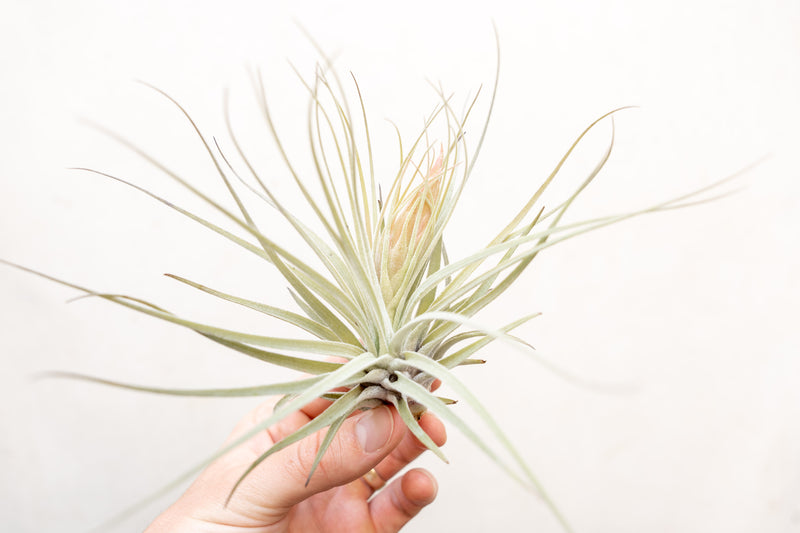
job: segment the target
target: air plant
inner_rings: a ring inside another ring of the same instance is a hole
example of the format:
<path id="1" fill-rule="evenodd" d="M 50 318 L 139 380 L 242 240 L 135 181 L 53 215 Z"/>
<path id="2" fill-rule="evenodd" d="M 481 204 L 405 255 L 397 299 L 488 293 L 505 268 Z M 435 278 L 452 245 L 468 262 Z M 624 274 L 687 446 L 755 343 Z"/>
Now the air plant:
<path id="1" fill-rule="evenodd" d="M 508 290 L 541 251 L 573 237 L 640 215 L 689 205 L 717 184 L 645 209 L 567 224 L 561 218 L 608 161 L 613 144 L 613 116 L 619 109 L 602 115 L 581 132 L 548 176 L 493 239 L 469 256 L 449 261 L 443 236 L 470 176 L 484 139 L 497 92 L 496 75 L 483 127 L 473 148 L 463 133 L 481 91 L 460 115 L 453 110 L 450 97 L 437 87 L 438 102 L 411 143 L 405 148 L 399 131 L 400 158 L 396 174 L 385 189 L 375 173 L 366 109 L 358 84 L 352 79 L 360 113 L 352 115 L 343 85 L 329 63 L 304 84 L 309 96 L 307 121 L 314 176 L 300 176 L 278 137 L 261 74 L 252 74 L 259 108 L 290 176 L 317 219 L 318 232 L 298 217 L 273 193 L 237 139 L 226 104 L 225 112 L 228 134 L 238 162 L 231 160 L 215 139 L 210 143 L 184 108 L 175 99 L 157 89 L 184 114 L 239 211 L 229 210 L 123 137 L 107 132 L 233 222 L 240 232 L 234 233 L 145 189 L 102 171 L 83 169 L 125 183 L 266 261 L 283 276 L 298 307 L 293 311 L 220 291 L 175 275 L 169 276 L 212 296 L 278 319 L 306 332 L 296 338 L 282 338 L 215 327 L 173 314 L 160 306 L 135 297 L 95 291 L 9 262 L 5 263 L 144 314 L 193 330 L 211 341 L 258 360 L 308 374 L 294 381 L 236 388 L 192 390 L 149 387 L 63 372 L 55 374 L 146 392 L 187 396 L 282 396 L 271 415 L 246 434 L 202 463 L 206 464 L 320 396 L 332 401 L 323 414 L 271 447 L 245 471 L 230 492 L 229 500 L 242 480 L 269 455 L 313 433 L 328 428 L 318 455 L 308 475 L 309 479 L 343 421 L 354 412 L 386 404 L 394 405 L 410 431 L 439 458 L 446 460 L 443 452 L 420 427 L 418 417 L 428 409 L 453 425 L 512 477 L 539 494 L 565 528 L 570 528 L 523 459 L 484 406 L 457 377 L 455 368 L 485 362 L 474 355 L 498 339 L 536 356 L 534 349 L 511 332 L 537 315 L 531 314 L 499 327 L 482 325 L 472 317 Z M 567 199 L 550 211 L 538 206 L 541 197 L 583 137 L 601 121 L 611 121 L 611 141 L 596 166 Z M 252 202 L 281 214 L 313 253 L 319 266 L 311 265 L 261 231 L 251 215 Z M 443 383 L 478 414 L 498 443 L 492 445 L 448 406 L 454 402 L 430 391 L 435 379 Z M 435 125 L 442 125 L 441 142 L 430 142 Z M 550 370 L 561 371 L 540 359 Z"/>

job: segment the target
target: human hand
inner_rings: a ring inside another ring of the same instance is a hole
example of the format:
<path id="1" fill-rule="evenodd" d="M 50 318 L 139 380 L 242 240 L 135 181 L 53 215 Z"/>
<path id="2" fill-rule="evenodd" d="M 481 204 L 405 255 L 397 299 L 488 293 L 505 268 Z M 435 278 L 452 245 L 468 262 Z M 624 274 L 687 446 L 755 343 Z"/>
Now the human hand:
<path id="1" fill-rule="evenodd" d="M 382 488 L 383 484 L 422 453 L 426 448 L 409 432 L 394 407 L 384 406 L 354 415 L 342 425 L 307 486 L 306 479 L 324 434 L 323 430 L 285 448 L 268 457 L 246 477 L 226 507 L 225 502 L 232 487 L 251 463 L 275 443 L 319 415 L 330 402 L 320 398 L 262 432 L 209 465 L 182 497 L 151 524 L 145 533 L 225 533 L 243 531 L 250 533 L 303 532 L 396 533 L 436 497 L 437 485 L 432 475 L 424 469 L 412 469 Z M 225 444 L 233 442 L 270 414 L 272 406 L 267 402 L 254 410 L 237 425 Z M 438 446 L 444 444 L 446 437 L 444 426 L 433 414 L 425 413 L 418 422 Z"/>

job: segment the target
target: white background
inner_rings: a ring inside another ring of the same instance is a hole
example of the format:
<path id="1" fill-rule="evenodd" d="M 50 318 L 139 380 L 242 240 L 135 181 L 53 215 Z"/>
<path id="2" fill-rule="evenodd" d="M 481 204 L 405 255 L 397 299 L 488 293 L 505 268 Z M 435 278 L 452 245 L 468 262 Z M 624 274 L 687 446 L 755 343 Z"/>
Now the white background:
<path id="1" fill-rule="evenodd" d="M 538 185 L 583 127 L 606 111 L 627 104 L 641 107 L 618 114 L 616 150 L 606 170 L 573 208 L 572 220 L 637 208 L 692 190 L 770 156 L 730 187 L 746 186 L 739 194 L 713 204 L 637 219 L 551 249 L 536 260 L 514 290 L 481 317 L 494 325 L 535 310 L 545 314 L 519 332 L 554 362 L 590 380 L 635 384 L 634 393 L 603 394 L 575 387 L 553 376 L 525 356 L 498 344 L 485 351 L 487 366 L 465 368 L 460 374 L 495 413 L 578 532 L 800 532 L 800 342 L 798 335 L 800 204 L 800 3 L 789 1 L 533 2 L 454 3 L 430 2 L 192 2 L 5 2 L 0 21 L 0 256 L 103 291 L 134 294 L 206 322 L 283 335 L 281 326 L 203 297 L 159 274 L 170 271 L 254 299 L 289 305 L 283 282 L 261 263 L 132 189 L 67 167 L 88 166 L 126 177 L 188 207 L 211 213 L 147 164 L 80 121 L 90 119 L 125 135 L 218 198 L 225 194 L 190 128 L 163 98 L 132 80 L 145 80 L 167 90 L 188 108 L 206 133 L 228 144 L 222 120 L 222 90 L 230 88 L 234 116 L 274 187 L 292 196 L 291 185 L 258 118 L 247 75 L 247 66 L 262 68 L 285 143 L 297 160 L 305 159 L 305 94 L 286 60 L 308 77 L 318 56 L 293 21 L 297 20 L 333 55 L 342 72 L 355 72 L 368 105 L 379 167 L 391 170 L 397 155 L 389 118 L 410 138 L 438 100 L 428 81 L 441 82 L 458 104 L 493 79 L 495 48 L 491 20 L 498 25 L 502 52 L 500 89 L 489 137 L 448 237 L 454 258 L 481 246 Z M 160 486 L 213 451 L 236 421 L 255 401 L 154 397 L 72 382 L 30 380 L 39 370 L 62 369 L 157 385 L 184 387 L 251 385 L 290 376 L 203 341 L 196 335 L 96 300 L 62 304 L 77 293 L 5 267 L 0 270 L 0 421 L 0 523 L 4 531 L 85 531 Z M 407 531 L 559 531 L 548 511 L 452 429 L 448 446 L 450 466 L 424 459 L 440 480 L 439 499 Z M 601 155 L 610 130 L 606 123 L 587 140 L 559 179 L 554 201 L 575 185 Z M 128 520 L 119 530 L 141 530 L 176 492 Z M 476 139 L 489 95 L 485 90 L 468 136 Z M 290 234 L 275 230 L 285 243 L 297 244 Z"/>

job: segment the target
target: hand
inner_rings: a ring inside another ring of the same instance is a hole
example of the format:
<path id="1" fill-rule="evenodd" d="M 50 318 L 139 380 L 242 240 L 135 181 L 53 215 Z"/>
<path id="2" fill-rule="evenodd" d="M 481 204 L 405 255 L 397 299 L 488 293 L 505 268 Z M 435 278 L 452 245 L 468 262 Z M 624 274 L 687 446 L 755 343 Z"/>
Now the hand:
<path id="1" fill-rule="evenodd" d="M 229 492 L 246 468 L 272 445 L 320 414 L 330 402 L 320 398 L 223 456 L 209 466 L 180 499 L 155 520 L 145 532 L 224 533 L 246 531 L 250 533 L 299 532 L 396 533 L 436 497 L 437 485 L 432 475 L 424 469 L 413 469 L 384 487 L 379 488 L 426 449 L 408 430 L 394 407 L 385 406 L 351 416 L 341 427 L 307 486 L 306 479 L 324 434 L 324 430 L 271 455 L 249 474 L 239 487 L 226 508 L 224 504 Z M 232 442 L 266 417 L 272 409 L 268 403 L 258 407 L 240 422 L 226 442 Z M 425 413 L 419 423 L 438 445 L 444 444 L 446 437 L 444 426 L 433 414 Z"/>

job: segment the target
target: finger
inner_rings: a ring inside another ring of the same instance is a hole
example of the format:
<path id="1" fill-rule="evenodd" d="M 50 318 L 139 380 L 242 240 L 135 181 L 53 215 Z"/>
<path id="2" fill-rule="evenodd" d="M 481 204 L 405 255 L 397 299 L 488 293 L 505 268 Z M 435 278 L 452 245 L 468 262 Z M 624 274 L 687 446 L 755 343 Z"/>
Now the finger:
<path id="1" fill-rule="evenodd" d="M 418 440 L 411 432 L 407 431 L 405 436 L 399 445 L 382 461 L 375 468 L 376 473 L 384 480 L 389 480 L 401 470 L 426 451 L 427 447 Z M 439 447 L 445 444 L 447 438 L 445 426 L 438 417 L 427 411 L 420 419 L 419 423 L 422 428 Z"/>
<path id="2" fill-rule="evenodd" d="M 301 411 L 305 413 L 309 418 L 315 418 L 331 405 L 333 402 L 330 400 L 323 398 L 317 398 L 302 408 L 301 407 Z"/>
<path id="3" fill-rule="evenodd" d="M 269 449 L 273 444 L 290 435 L 310 421 L 312 417 L 302 409 L 291 413 L 270 427 L 258 433 L 246 441 L 245 447 L 249 452 L 259 456 Z M 275 401 L 271 399 L 259 405 L 239 421 L 224 443 L 226 445 L 233 443 L 270 416 L 273 412 Z"/>
<path id="4" fill-rule="evenodd" d="M 401 478 L 394 481 L 377 494 L 369 503 L 370 512 L 374 524 L 378 526 L 378 533 L 396 533 L 425 507 L 434 501 L 438 490 L 438 485 L 433 475 L 423 469 L 413 469 L 404 474 Z"/>
<path id="5" fill-rule="evenodd" d="M 333 402 L 324 398 L 319 398 L 314 400 L 294 413 L 267 429 L 275 442 L 276 442 L 291 434 L 304 425 L 324 412 Z M 357 413 L 353 413 L 352 416 Z"/>
<path id="6" fill-rule="evenodd" d="M 282 449 L 266 459 L 244 480 L 239 490 L 243 500 L 239 504 L 267 506 L 273 509 L 282 508 L 287 509 L 315 494 L 353 481 L 367 472 L 387 456 L 402 440 L 406 433 L 405 427 L 395 408 L 384 406 L 357 415 L 346 420 L 332 441 L 310 481 L 306 484 L 313 463 L 325 434 L 323 430 Z M 245 459 L 243 464 L 234 466 L 230 471 L 235 473 L 239 465 L 246 468 L 255 457 L 244 458 L 242 454 L 236 454 L 238 461 Z M 236 495 L 230 502 L 236 506 Z"/>
<path id="7" fill-rule="evenodd" d="M 270 438 L 264 438 L 262 434 L 253 439 L 250 447 L 260 454 L 267 450 L 272 444 L 291 434 L 324 411 L 333 402 L 319 397 L 297 411 L 290 414 L 266 430 Z M 224 443 L 228 444 L 239 438 L 267 418 L 273 413 L 276 399 L 274 398 L 262 403 L 240 420 Z"/>
<path id="8" fill-rule="evenodd" d="M 385 481 L 389 480 L 428 449 L 408 430 L 399 445 L 374 468 L 379 478 Z M 269 432 L 275 442 L 290 434 L 324 410 L 326 400 L 314 402 L 302 410 L 306 417 L 299 413 L 295 413 L 280 423 L 270 428 Z M 420 426 L 431 438 L 438 447 L 444 445 L 447 439 L 445 426 L 434 414 L 427 412 L 422 415 L 419 421 Z"/>
<path id="9" fill-rule="evenodd" d="M 246 447 L 250 452 L 259 456 L 269 449 L 273 444 L 290 435 L 324 411 L 331 404 L 329 400 L 320 398 L 313 401 L 298 411 L 292 413 L 266 430 L 247 441 Z M 427 449 L 414 435 L 408 431 L 399 446 L 375 468 L 381 478 L 388 480 Z M 228 444 L 239 438 L 253 427 L 272 414 L 275 402 L 274 398 L 259 405 L 240 421 L 224 443 Z M 438 418 L 430 412 L 425 412 L 419 420 L 420 425 L 438 446 L 442 446 L 446 440 L 446 432 L 444 426 Z"/>

